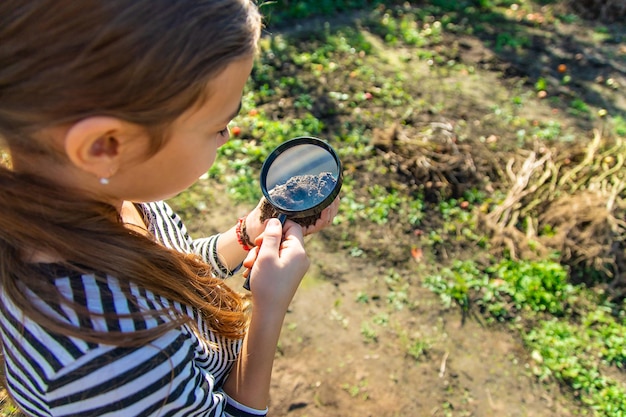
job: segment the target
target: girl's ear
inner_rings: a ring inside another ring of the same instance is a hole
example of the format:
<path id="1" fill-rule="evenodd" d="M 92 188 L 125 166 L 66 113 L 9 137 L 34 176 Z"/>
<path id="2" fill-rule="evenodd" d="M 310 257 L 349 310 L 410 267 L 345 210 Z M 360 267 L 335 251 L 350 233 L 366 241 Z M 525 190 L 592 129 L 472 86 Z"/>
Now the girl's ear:
<path id="1" fill-rule="evenodd" d="M 84 171 L 93 175 L 97 178 L 108 178 L 114 175 L 119 168 L 121 160 L 121 153 L 123 138 L 128 136 L 127 123 L 112 117 L 95 116 L 81 120 L 72 125 L 66 133 L 64 140 L 64 148 L 67 155 L 72 164 Z"/>

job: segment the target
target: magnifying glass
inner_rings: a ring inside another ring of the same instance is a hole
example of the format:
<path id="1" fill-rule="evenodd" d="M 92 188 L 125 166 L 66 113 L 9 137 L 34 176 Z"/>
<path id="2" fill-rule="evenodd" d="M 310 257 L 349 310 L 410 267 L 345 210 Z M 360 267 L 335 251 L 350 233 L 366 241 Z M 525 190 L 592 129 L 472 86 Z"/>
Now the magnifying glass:
<path id="1" fill-rule="evenodd" d="M 264 163 L 261 169 L 260 180 L 261 189 L 265 199 L 261 207 L 262 214 L 261 221 L 271 217 L 276 217 L 283 223 L 288 218 L 305 227 L 314 224 L 319 219 L 321 212 L 333 202 L 340 192 L 343 180 L 341 163 L 337 154 L 331 146 L 319 138 L 304 136 L 286 141 L 273 150 Z M 244 284 L 244 288 L 249 290 L 249 275 Z"/>

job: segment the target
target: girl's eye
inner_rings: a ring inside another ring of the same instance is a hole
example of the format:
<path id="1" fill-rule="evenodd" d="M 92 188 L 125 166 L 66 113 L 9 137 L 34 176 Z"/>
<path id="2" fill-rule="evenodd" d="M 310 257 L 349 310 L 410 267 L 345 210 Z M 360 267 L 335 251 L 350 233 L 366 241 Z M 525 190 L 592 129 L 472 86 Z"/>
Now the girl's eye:
<path id="1" fill-rule="evenodd" d="M 222 136 L 229 136 L 229 128 L 227 127 L 223 129 L 218 132 L 219 135 Z"/>

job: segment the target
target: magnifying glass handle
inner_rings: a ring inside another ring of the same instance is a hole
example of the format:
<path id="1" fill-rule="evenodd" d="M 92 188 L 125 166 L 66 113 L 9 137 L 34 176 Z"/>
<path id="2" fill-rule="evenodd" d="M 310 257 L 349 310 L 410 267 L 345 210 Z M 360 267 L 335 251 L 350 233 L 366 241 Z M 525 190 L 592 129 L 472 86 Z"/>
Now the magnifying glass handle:
<path id="1" fill-rule="evenodd" d="M 250 271 L 243 285 L 243 288 L 249 291 L 250 291 L 250 283 L 251 271 Z M 282 213 L 280 213 L 277 217 L 281 224 L 283 226 L 286 219 L 286 215 Z"/>

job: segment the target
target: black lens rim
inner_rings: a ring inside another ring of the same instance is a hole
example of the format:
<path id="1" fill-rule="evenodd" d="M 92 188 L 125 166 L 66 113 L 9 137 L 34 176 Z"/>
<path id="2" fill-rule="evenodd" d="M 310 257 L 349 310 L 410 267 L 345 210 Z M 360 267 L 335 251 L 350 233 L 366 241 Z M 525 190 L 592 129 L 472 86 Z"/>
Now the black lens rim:
<path id="1" fill-rule="evenodd" d="M 269 204 L 278 212 L 284 214 L 287 218 L 294 219 L 312 216 L 319 214 L 333 202 L 339 194 L 343 183 L 343 174 L 341 162 L 334 148 L 320 138 L 309 136 L 300 136 L 284 142 L 274 149 L 266 159 L 262 166 L 260 176 L 260 184 L 262 193 Z M 316 205 L 306 210 L 289 210 L 278 207 L 273 204 L 267 188 L 267 176 L 271 166 L 278 156 L 287 150 L 302 144 L 309 144 L 318 146 L 326 150 L 333 158 L 337 165 L 338 175 L 335 185 L 331 193 L 323 200 Z"/>

